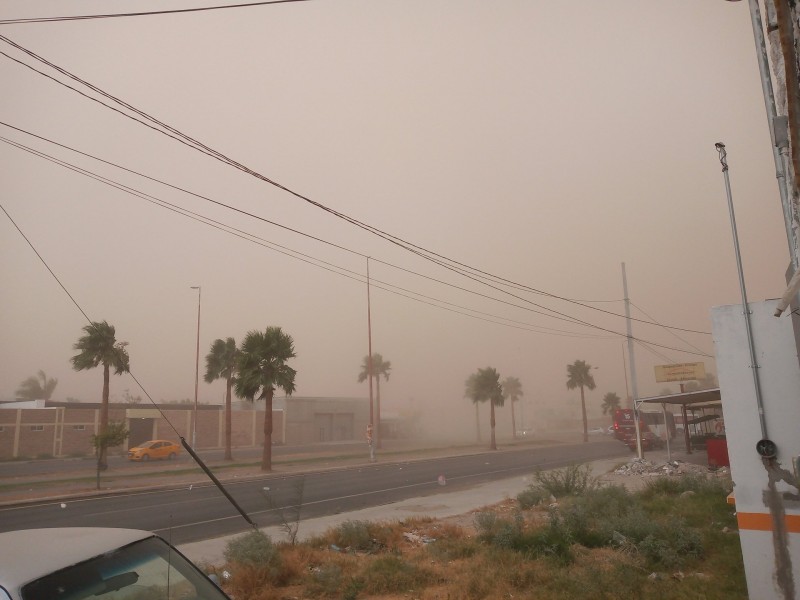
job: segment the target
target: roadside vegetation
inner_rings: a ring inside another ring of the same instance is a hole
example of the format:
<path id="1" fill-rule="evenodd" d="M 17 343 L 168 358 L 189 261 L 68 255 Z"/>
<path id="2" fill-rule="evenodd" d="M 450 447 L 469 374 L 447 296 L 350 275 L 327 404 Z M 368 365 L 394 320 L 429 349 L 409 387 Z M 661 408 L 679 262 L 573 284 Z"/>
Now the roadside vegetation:
<path id="1" fill-rule="evenodd" d="M 585 598 L 724 599 L 747 598 L 740 544 L 733 507 L 725 503 L 731 480 L 690 475 L 652 478 L 641 491 L 631 492 L 621 486 L 600 486 L 585 466 L 535 474 L 534 482 L 516 498 L 460 518 L 439 520 L 423 518 L 387 523 L 349 521 L 301 543 L 276 543 L 259 531 L 232 539 L 225 552 L 226 564 L 210 570 L 232 574 L 222 585 L 236 600 L 272 600 L 293 598 L 474 599 L 516 598 L 557 599 Z"/>

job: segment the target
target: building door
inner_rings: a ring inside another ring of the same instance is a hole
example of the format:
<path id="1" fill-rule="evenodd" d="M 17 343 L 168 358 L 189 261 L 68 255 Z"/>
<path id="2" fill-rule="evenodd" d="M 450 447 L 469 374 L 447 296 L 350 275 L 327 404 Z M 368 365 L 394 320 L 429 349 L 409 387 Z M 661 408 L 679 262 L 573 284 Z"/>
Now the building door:
<path id="1" fill-rule="evenodd" d="M 334 429 L 333 427 L 334 415 L 327 413 L 316 413 L 314 416 L 314 429 L 316 432 L 318 442 L 327 442 L 333 440 Z"/>

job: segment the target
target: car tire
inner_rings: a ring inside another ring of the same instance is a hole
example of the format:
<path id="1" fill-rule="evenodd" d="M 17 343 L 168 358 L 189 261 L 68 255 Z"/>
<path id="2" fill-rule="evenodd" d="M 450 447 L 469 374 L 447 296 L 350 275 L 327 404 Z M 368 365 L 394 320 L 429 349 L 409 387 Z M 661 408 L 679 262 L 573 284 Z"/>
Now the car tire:
<path id="1" fill-rule="evenodd" d="M 173 452 L 169 454 L 168 459 L 169 460 L 173 460 L 177 457 L 176 453 Z"/>
<path id="2" fill-rule="evenodd" d="M 141 460 L 144 461 L 148 461 L 150 457 L 148 454 L 143 454 Z"/>

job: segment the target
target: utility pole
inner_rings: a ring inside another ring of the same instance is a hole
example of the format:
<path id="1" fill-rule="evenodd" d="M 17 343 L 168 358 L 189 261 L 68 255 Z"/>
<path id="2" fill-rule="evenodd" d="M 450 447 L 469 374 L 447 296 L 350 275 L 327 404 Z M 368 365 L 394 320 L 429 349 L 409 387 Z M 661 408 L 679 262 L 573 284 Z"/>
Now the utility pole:
<path id="1" fill-rule="evenodd" d="M 199 358 L 200 348 L 199 344 L 200 330 L 201 291 L 201 286 L 191 286 L 191 289 L 196 289 L 198 293 L 197 332 L 196 345 L 196 373 L 195 382 L 194 405 L 192 429 L 192 448 L 196 450 L 196 437 L 198 410 L 198 397 L 199 375 Z"/>
<path id="2" fill-rule="evenodd" d="M 633 405 L 638 458 L 642 460 L 643 456 L 639 418 L 638 395 L 637 381 L 633 348 L 632 325 L 630 315 L 630 305 L 628 293 L 625 264 L 623 261 L 622 266 L 622 272 L 627 329 L 627 339 L 631 378 L 631 386 L 633 398 Z"/>
<path id="3" fill-rule="evenodd" d="M 373 396 L 373 359 L 372 352 L 371 329 L 370 287 L 369 264 L 369 257 L 367 257 L 367 289 L 368 311 L 368 362 L 369 398 L 370 414 L 369 425 L 372 427 L 376 442 L 380 441 L 379 426 L 375 427 L 374 419 Z"/>

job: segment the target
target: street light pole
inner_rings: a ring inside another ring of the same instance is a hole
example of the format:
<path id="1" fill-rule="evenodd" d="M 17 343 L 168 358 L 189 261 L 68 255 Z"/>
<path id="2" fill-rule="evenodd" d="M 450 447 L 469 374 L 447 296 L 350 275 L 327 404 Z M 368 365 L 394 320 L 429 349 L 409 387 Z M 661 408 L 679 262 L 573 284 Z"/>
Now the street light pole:
<path id="1" fill-rule="evenodd" d="M 192 448 L 196 450 L 196 436 L 197 422 L 198 400 L 199 371 L 200 331 L 201 290 L 201 286 L 191 286 L 191 289 L 196 289 L 198 293 L 197 330 L 196 347 L 196 371 L 195 384 L 194 405 L 192 431 Z"/>

